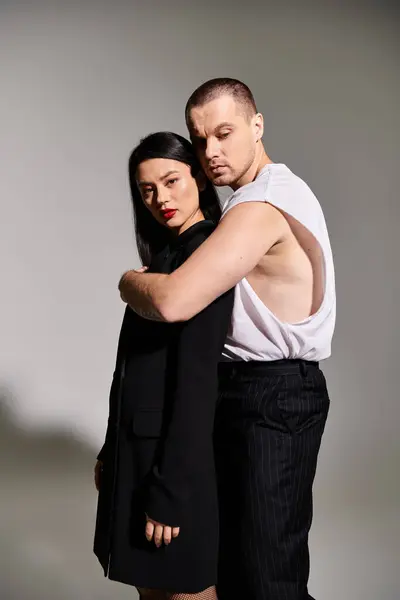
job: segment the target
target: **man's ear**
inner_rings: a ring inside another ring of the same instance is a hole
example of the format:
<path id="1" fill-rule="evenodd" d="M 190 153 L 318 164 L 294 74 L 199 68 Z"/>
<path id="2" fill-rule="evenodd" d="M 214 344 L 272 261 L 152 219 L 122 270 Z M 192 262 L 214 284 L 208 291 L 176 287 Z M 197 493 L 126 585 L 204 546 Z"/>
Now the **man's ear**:
<path id="1" fill-rule="evenodd" d="M 205 190 L 207 182 L 206 176 L 202 170 L 200 170 L 196 176 L 195 178 L 199 191 L 202 192 Z"/>
<path id="2" fill-rule="evenodd" d="M 261 113 L 257 113 L 253 118 L 253 123 L 256 140 L 257 141 L 261 140 L 262 137 L 264 132 L 264 121 L 263 116 Z"/>

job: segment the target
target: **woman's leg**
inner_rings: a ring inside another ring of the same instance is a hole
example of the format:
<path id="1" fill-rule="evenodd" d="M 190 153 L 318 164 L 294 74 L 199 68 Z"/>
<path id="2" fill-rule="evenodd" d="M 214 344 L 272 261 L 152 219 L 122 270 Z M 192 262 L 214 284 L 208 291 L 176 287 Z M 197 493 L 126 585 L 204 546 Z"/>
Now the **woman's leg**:
<path id="1" fill-rule="evenodd" d="M 167 593 L 166 598 L 169 600 L 218 600 L 216 589 L 214 586 L 211 587 L 198 593 Z"/>
<path id="2" fill-rule="evenodd" d="M 168 600 L 168 597 L 166 593 L 162 590 L 151 589 L 145 588 L 137 588 L 139 594 L 140 600 Z"/>
<path id="3" fill-rule="evenodd" d="M 139 594 L 140 600 L 218 600 L 216 589 L 213 585 L 212 587 L 197 593 L 177 593 L 165 592 L 161 590 L 152 589 L 144 588 L 137 588 Z"/>

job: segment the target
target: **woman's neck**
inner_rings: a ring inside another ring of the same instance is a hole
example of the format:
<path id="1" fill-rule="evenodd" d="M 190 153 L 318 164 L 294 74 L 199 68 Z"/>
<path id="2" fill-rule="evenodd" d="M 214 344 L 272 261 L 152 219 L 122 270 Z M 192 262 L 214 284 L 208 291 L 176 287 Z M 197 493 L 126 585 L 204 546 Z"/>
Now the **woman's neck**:
<path id="1" fill-rule="evenodd" d="M 193 225 L 206 219 L 203 214 L 203 213 L 199 210 L 186 221 L 180 227 L 175 230 L 174 229 L 174 234 L 179 236 Z"/>

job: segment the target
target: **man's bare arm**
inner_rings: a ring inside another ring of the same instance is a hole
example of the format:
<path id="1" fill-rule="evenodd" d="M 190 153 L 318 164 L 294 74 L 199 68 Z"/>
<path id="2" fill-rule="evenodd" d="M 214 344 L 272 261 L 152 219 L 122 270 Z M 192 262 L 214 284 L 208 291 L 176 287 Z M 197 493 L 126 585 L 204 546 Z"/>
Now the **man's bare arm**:
<path id="1" fill-rule="evenodd" d="M 136 270 L 132 270 L 125 273 L 121 278 L 118 286 L 122 300 L 131 306 L 138 314 L 147 319 L 159 321 L 166 321 L 163 310 L 165 303 L 165 292 L 168 286 L 168 279 L 171 275 L 149 273 L 144 274 Z"/>
<path id="2" fill-rule="evenodd" d="M 222 294 L 230 289 L 251 272 L 272 246 L 283 237 L 287 230 L 287 221 L 276 208 L 265 202 L 251 202 L 237 205 L 229 211 L 212 234 L 188 259 L 185 263 L 170 275 L 144 274 L 129 271 L 122 278 L 119 286 L 123 299 L 137 312 L 147 318 L 171 322 L 188 320 L 197 314 Z"/>

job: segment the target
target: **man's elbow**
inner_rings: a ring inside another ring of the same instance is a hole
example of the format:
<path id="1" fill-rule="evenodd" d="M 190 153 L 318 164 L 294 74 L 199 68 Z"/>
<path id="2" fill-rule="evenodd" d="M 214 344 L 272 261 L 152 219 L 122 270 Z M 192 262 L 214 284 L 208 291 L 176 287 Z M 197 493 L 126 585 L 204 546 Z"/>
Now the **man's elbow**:
<path id="1" fill-rule="evenodd" d="M 188 306 L 181 300 L 171 295 L 165 297 L 158 302 L 156 308 L 160 315 L 162 320 L 168 323 L 184 322 L 188 320 L 195 315 L 190 311 Z"/>

